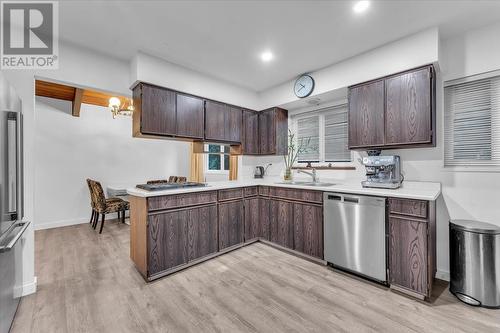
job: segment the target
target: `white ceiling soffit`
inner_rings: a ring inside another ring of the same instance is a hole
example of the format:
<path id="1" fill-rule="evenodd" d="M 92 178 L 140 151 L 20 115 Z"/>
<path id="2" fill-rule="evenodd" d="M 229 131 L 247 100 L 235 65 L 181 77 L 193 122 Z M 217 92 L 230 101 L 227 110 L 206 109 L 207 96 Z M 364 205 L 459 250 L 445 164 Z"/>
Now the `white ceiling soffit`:
<path id="1" fill-rule="evenodd" d="M 129 61 L 138 50 L 257 92 L 263 91 L 292 79 L 301 73 L 314 71 L 419 31 L 435 26 L 446 36 L 500 20 L 500 1 L 372 1 L 370 8 L 360 16 L 352 11 L 353 1 L 304 1 L 60 1 L 60 35 L 61 39 Z M 266 63 L 260 61 L 260 54 L 266 50 L 272 50 L 275 59 Z"/>

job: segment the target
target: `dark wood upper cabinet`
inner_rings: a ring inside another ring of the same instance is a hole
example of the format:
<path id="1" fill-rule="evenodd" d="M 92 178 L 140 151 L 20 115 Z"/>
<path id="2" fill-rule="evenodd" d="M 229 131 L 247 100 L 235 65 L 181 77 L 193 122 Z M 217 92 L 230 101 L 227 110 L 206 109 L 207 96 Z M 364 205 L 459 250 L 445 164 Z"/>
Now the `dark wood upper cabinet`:
<path id="1" fill-rule="evenodd" d="M 237 142 L 237 143 L 241 142 L 241 138 L 242 116 L 242 109 L 234 106 L 230 106 L 228 116 L 227 114 L 227 119 L 224 124 L 226 141 L 231 142 Z"/>
<path id="2" fill-rule="evenodd" d="M 176 135 L 176 93 L 172 91 L 158 87 L 149 85 L 141 84 L 139 89 L 142 89 L 142 96 L 140 105 L 141 117 L 141 132 L 145 134 L 162 135 Z"/>
<path id="3" fill-rule="evenodd" d="M 242 153 L 245 155 L 257 155 L 260 153 L 259 144 L 259 113 L 255 111 L 247 110 L 243 110 L 242 119 Z"/>
<path id="4" fill-rule="evenodd" d="M 384 145 L 384 80 L 377 81 L 357 86 L 349 89 L 349 111 L 348 115 L 349 121 L 349 148 L 368 147 L 376 147 Z"/>
<path id="5" fill-rule="evenodd" d="M 227 104 L 207 100 L 205 103 L 205 139 L 209 140 L 220 141 L 225 141 L 225 133 L 224 122 L 229 112 L 229 108 Z"/>
<path id="6" fill-rule="evenodd" d="M 223 103 L 207 100 L 205 104 L 205 139 L 220 142 L 230 142 L 237 143 L 241 141 L 242 110 L 239 108 L 230 106 Z"/>
<path id="7" fill-rule="evenodd" d="M 432 98 L 431 94 L 432 88 L 432 68 L 428 67 L 392 77 L 387 79 L 385 84 L 386 94 L 386 118 L 385 145 L 402 145 L 428 143 L 432 143 L 433 138 L 432 127 Z"/>
<path id="8" fill-rule="evenodd" d="M 244 239 L 244 204 L 243 200 L 235 200 L 237 201 L 219 202 L 219 250 L 243 243 Z"/>
<path id="9" fill-rule="evenodd" d="M 133 114 L 133 137 L 168 138 L 196 141 L 204 141 L 226 143 L 235 146 L 242 144 L 241 150 L 236 146 L 232 153 L 254 155 L 286 155 L 288 147 L 288 111 L 278 108 L 272 108 L 259 112 L 248 110 L 221 102 L 210 100 L 169 89 L 142 82 L 138 82 L 132 89 L 135 110 Z"/>
<path id="10" fill-rule="evenodd" d="M 349 88 L 349 148 L 353 149 L 372 148 L 397 148 L 427 146 L 435 146 L 435 77 L 433 65 L 429 65 L 354 86 Z"/>
<path id="11" fill-rule="evenodd" d="M 176 132 L 177 136 L 194 138 L 199 139 L 204 139 L 204 100 L 200 98 L 188 95 L 177 93 L 176 96 L 176 104 L 177 102 L 176 110 L 177 114 L 176 118 L 177 130 Z"/>
<path id="12" fill-rule="evenodd" d="M 276 108 L 272 108 L 259 112 L 259 127 L 260 155 L 283 155 L 287 154 L 288 146 L 288 114 L 287 110 Z"/>

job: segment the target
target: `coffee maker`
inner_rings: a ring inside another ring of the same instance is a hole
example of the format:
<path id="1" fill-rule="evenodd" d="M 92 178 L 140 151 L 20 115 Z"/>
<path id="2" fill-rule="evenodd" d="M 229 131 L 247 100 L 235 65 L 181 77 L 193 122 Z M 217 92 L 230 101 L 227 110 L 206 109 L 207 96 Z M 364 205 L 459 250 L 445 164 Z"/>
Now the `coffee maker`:
<path id="1" fill-rule="evenodd" d="M 395 155 L 391 156 L 380 156 L 380 151 L 369 151 L 367 157 L 363 157 L 362 162 L 366 169 L 367 180 L 361 182 L 363 187 L 396 189 L 401 186 L 403 179 L 400 166 L 400 157 Z"/>

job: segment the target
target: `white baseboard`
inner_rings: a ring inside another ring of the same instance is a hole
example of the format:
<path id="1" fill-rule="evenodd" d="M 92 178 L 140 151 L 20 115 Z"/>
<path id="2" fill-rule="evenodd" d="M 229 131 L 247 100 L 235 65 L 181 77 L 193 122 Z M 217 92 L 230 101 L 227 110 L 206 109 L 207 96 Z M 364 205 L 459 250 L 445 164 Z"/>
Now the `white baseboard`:
<path id="1" fill-rule="evenodd" d="M 41 230 L 54 228 L 67 226 L 81 224 L 85 223 L 89 223 L 90 219 L 90 217 L 86 218 L 74 219 L 55 221 L 56 222 L 40 223 L 35 223 L 34 228 L 34 230 Z"/>
<path id="2" fill-rule="evenodd" d="M 90 219 L 90 214 L 88 217 L 75 219 L 62 220 L 53 222 L 41 223 L 35 223 L 34 226 L 34 230 L 41 230 L 68 226 L 81 224 L 85 223 L 89 223 Z M 110 219 L 114 219 L 118 218 L 116 213 L 111 213 L 113 214 L 107 214 L 106 216 L 106 220 Z M 130 215 L 126 214 L 126 218 Z"/>
<path id="3" fill-rule="evenodd" d="M 446 281 L 450 281 L 450 272 L 446 271 L 438 270 L 436 273 L 436 278 Z"/>
<path id="4" fill-rule="evenodd" d="M 14 290 L 14 297 L 20 297 L 29 295 L 35 293 L 37 289 L 37 279 L 36 275 L 33 279 L 33 281 L 23 285 L 15 287 Z"/>

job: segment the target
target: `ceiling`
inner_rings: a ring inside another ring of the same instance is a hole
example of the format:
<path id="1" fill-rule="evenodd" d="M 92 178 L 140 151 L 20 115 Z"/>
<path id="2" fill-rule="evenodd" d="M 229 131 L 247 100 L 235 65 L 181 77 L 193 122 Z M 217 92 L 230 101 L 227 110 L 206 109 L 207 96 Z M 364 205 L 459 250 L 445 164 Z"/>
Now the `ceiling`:
<path id="1" fill-rule="evenodd" d="M 354 1 L 306 1 L 60 1 L 60 39 L 126 60 L 131 59 L 138 50 L 186 67 L 255 91 L 259 92 L 292 79 L 302 73 L 317 70 L 410 34 L 438 25 L 445 37 L 462 31 L 500 21 L 500 1 L 372 1 L 369 9 L 360 15 L 353 12 L 352 8 Z M 276 57 L 273 61 L 264 64 L 260 59 L 260 53 L 270 49 Z"/>

